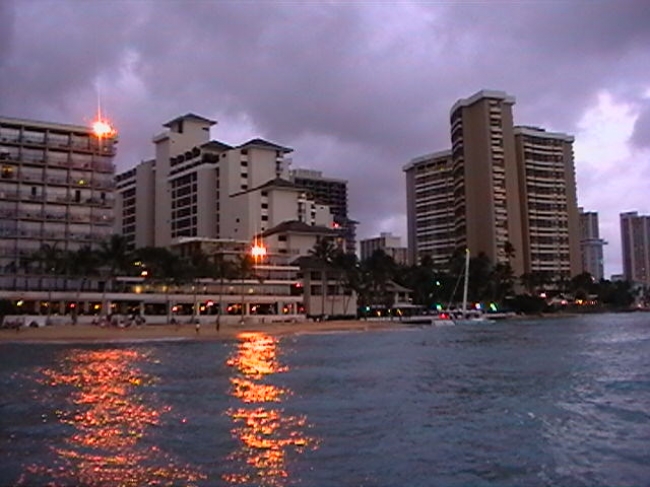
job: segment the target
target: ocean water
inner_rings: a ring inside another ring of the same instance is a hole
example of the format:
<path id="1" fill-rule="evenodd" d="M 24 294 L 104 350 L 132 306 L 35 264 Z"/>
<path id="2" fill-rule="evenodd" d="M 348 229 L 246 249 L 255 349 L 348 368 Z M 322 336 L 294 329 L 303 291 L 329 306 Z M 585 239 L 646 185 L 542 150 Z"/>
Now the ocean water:
<path id="1" fill-rule="evenodd" d="M 168 342 L 104 344 L 0 344 L 0 485 L 105 486 L 179 485 L 185 486 L 650 486 L 650 315 L 641 313 L 519 321 L 463 327 L 416 328 L 364 333 L 306 334 L 274 338 L 260 333 L 245 334 L 230 342 Z"/>

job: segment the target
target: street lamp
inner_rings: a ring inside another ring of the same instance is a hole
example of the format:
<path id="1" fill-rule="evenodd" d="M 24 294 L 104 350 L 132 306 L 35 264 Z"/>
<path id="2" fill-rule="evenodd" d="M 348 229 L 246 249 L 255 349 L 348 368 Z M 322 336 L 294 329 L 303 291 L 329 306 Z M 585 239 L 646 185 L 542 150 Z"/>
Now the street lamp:
<path id="1" fill-rule="evenodd" d="M 255 267 L 260 261 L 264 259 L 267 254 L 267 250 L 262 240 L 257 235 L 254 239 L 253 244 L 250 250 L 250 254 L 253 259 Z M 246 272 L 242 272 L 241 295 L 241 323 L 244 323 L 245 315 L 244 288 L 244 281 L 246 276 Z"/>

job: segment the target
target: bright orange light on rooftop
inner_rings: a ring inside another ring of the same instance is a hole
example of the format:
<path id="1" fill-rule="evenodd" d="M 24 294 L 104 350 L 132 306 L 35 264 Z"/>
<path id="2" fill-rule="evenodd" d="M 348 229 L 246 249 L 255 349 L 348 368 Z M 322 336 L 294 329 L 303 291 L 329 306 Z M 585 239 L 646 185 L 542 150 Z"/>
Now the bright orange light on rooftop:
<path id="1" fill-rule="evenodd" d="M 109 122 L 103 119 L 99 118 L 92 124 L 93 133 L 99 138 L 104 138 L 113 136 L 116 134 L 116 130 L 111 126 Z"/>

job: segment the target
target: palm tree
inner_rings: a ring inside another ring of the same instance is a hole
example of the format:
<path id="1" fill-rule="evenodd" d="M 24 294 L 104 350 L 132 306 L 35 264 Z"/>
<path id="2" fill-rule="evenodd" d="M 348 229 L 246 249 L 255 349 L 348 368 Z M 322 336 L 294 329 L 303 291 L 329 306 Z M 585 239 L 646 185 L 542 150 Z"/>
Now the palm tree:
<path id="1" fill-rule="evenodd" d="M 248 252 L 238 255 L 233 267 L 235 274 L 235 276 L 241 280 L 241 314 L 240 323 L 244 323 L 245 319 L 245 280 L 254 277 L 255 273 L 254 271 L 255 263 L 254 259 Z"/>
<path id="2" fill-rule="evenodd" d="M 78 311 L 79 303 L 79 295 L 84 289 L 89 277 L 98 273 L 98 267 L 100 262 L 98 253 L 86 245 L 77 250 L 66 254 L 67 268 L 72 276 L 77 279 L 77 297 L 75 307 Z"/>
<path id="3" fill-rule="evenodd" d="M 100 260 L 107 270 L 107 280 L 104 284 L 102 292 L 102 313 L 109 314 L 107 309 L 108 305 L 106 301 L 106 293 L 109 282 L 112 292 L 114 288 L 115 279 L 119 273 L 128 273 L 132 265 L 132 258 L 126 238 L 120 235 L 114 234 L 107 240 L 101 242 L 98 254 Z"/>
<path id="4" fill-rule="evenodd" d="M 221 324 L 221 317 L 223 310 L 223 296 L 224 280 L 233 278 L 236 272 L 235 265 L 232 261 L 226 259 L 224 254 L 221 250 L 215 255 L 212 267 L 216 277 L 218 277 L 220 282 L 219 289 L 219 293 L 218 312 L 215 326 L 217 331 L 219 331 Z"/>
<path id="5" fill-rule="evenodd" d="M 57 275 L 60 271 L 62 255 L 57 246 L 58 242 L 52 245 L 50 244 L 43 244 L 34 257 L 39 263 L 39 269 L 41 276 L 41 286 L 43 281 L 43 275 L 49 275 L 53 276 L 53 282 L 47 284 L 48 298 L 48 321 L 52 311 L 51 295 L 53 286 L 56 287 L 57 281 Z"/>
<path id="6" fill-rule="evenodd" d="M 163 247 L 142 247 L 134 251 L 131 260 L 138 263 L 138 265 L 131 264 L 131 267 L 141 273 L 146 270 L 146 276 L 149 281 L 161 283 L 165 289 L 167 314 L 168 321 L 171 321 L 172 305 L 169 292 L 172 286 L 178 286 L 192 280 L 192 272 L 188 260 L 182 259 L 178 255 Z"/>
<path id="7" fill-rule="evenodd" d="M 370 258 L 363 262 L 369 274 L 374 303 L 382 305 L 386 308 L 387 314 L 392 307 L 393 303 L 393 294 L 388 291 L 388 283 L 395 277 L 396 265 L 393 258 L 380 249 L 376 249 L 373 253 Z"/>
<path id="8" fill-rule="evenodd" d="M 192 322 L 196 322 L 197 306 L 198 279 L 213 276 L 215 272 L 215 266 L 213 262 L 201 249 L 191 254 L 188 260 L 186 261 L 188 277 L 191 278 L 194 297 L 192 311 Z"/>
<path id="9" fill-rule="evenodd" d="M 339 250 L 331 238 L 322 237 L 317 240 L 313 248 L 309 250 L 309 255 L 315 258 L 319 263 L 321 267 L 320 278 L 321 276 L 321 316 L 324 317 L 325 313 L 325 302 L 327 294 L 327 289 L 329 273 L 330 269 L 332 269 L 334 260 Z"/>
<path id="10" fill-rule="evenodd" d="M 356 255 L 351 253 L 345 253 L 339 249 L 334 256 L 332 264 L 333 268 L 336 272 L 337 282 L 337 288 L 342 290 L 343 296 L 343 314 L 347 315 L 348 307 L 352 297 L 352 293 L 354 289 L 355 281 L 358 275 L 358 260 Z M 330 315 L 334 315 L 334 299 L 331 302 L 331 310 Z"/>

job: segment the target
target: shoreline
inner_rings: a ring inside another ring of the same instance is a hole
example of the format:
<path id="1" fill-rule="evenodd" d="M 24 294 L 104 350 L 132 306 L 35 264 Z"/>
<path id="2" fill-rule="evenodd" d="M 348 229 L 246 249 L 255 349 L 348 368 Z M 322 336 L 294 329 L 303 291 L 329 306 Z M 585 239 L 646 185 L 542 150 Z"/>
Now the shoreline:
<path id="1" fill-rule="evenodd" d="M 304 322 L 286 323 L 221 325 L 219 332 L 214 326 L 201 325 L 198 334 L 194 325 L 145 325 L 126 328 L 100 327 L 93 325 L 75 325 L 69 324 L 35 328 L 23 328 L 17 330 L 0 330 L 0 343 L 23 343 L 27 344 L 48 343 L 112 343 L 182 341 L 219 341 L 236 339 L 240 333 L 262 333 L 275 336 L 298 334 L 312 334 L 338 332 L 363 332 L 405 328 L 407 324 L 396 321 L 369 321 L 353 320 L 349 321 Z"/>

